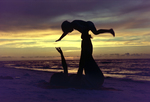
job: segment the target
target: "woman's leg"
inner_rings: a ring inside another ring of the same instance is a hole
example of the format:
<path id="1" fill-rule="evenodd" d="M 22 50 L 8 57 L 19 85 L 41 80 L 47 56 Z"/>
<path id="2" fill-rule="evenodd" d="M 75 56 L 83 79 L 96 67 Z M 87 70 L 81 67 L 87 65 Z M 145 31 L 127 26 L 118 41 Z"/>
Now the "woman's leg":
<path id="1" fill-rule="evenodd" d="M 102 72 L 99 68 L 97 64 L 93 58 L 92 53 L 93 48 L 92 44 L 91 39 L 84 39 L 82 42 L 82 53 L 80 54 L 83 54 L 83 59 L 81 60 L 84 60 L 84 68 L 83 66 L 85 73 L 85 75 L 89 84 L 88 83 L 88 87 L 94 87 L 98 88 L 97 87 L 102 85 L 104 81 L 104 76 Z"/>
<path id="2" fill-rule="evenodd" d="M 92 55 L 92 48 L 93 50 L 92 44 L 90 38 L 88 39 L 83 39 L 81 45 L 81 54 L 80 58 L 79 67 L 77 74 L 78 76 L 82 76 L 83 72 L 83 68 L 85 68 L 86 60 L 90 58 Z"/>
<path id="3" fill-rule="evenodd" d="M 79 64 L 79 68 L 77 74 L 78 77 L 81 77 L 83 73 L 84 61 L 82 55 L 80 58 Z"/>

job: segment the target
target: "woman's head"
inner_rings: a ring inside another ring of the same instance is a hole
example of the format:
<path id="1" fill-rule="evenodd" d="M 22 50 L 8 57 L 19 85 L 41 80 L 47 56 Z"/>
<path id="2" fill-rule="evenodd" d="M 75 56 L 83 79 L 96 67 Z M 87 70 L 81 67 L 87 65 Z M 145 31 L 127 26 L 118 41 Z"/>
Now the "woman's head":
<path id="1" fill-rule="evenodd" d="M 73 28 L 70 22 L 66 21 L 64 21 L 61 26 L 63 32 L 68 33 L 73 31 Z"/>
<path id="2" fill-rule="evenodd" d="M 49 82 L 51 86 L 67 86 L 68 85 L 69 77 L 65 75 L 65 74 L 61 72 L 62 73 L 56 73 L 52 75 Z"/>

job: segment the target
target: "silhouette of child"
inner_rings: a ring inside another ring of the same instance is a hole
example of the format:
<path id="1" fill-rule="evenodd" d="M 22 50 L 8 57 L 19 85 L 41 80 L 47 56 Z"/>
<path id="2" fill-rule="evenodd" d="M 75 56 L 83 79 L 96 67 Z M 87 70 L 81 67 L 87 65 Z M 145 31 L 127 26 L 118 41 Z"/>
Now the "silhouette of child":
<path id="1" fill-rule="evenodd" d="M 80 31 L 78 32 L 82 33 L 81 38 L 83 39 L 88 36 L 90 37 L 92 36 L 89 36 L 88 32 L 91 30 L 95 35 L 101 34 L 104 33 L 111 33 L 114 37 L 115 35 L 115 34 L 113 30 L 114 29 L 100 29 L 98 30 L 96 29 L 94 24 L 90 21 L 75 20 L 71 22 L 65 21 L 63 22 L 61 26 L 63 33 L 59 39 L 57 40 L 56 41 L 56 42 L 59 41 L 69 33 L 73 31 L 74 29 Z"/>

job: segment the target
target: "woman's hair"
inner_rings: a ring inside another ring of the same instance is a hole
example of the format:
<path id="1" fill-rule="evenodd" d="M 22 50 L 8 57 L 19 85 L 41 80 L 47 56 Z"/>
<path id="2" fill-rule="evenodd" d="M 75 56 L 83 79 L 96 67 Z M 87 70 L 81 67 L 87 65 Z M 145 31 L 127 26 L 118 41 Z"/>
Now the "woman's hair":
<path id="1" fill-rule="evenodd" d="M 68 76 L 67 77 L 64 73 L 60 72 L 61 73 L 56 73 L 52 75 L 49 82 L 51 86 L 67 86 L 68 84 L 69 79 Z"/>
<path id="2" fill-rule="evenodd" d="M 73 29 L 71 23 L 67 21 L 64 21 L 61 26 L 63 32 L 69 32 Z"/>

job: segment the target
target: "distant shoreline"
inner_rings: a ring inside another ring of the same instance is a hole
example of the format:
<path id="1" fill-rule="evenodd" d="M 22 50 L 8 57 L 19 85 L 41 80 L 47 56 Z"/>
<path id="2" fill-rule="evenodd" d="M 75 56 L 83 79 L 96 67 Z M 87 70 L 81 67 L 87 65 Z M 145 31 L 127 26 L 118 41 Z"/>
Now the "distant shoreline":
<path id="1" fill-rule="evenodd" d="M 95 58 L 95 60 L 114 60 L 112 59 L 117 60 L 137 60 L 140 59 L 138 60 L 146 59 L 144 60 L 149 60 L 150 58 Z M 0 62 L 4 62 L 8 61 L 12 62 L 10 61 L 54 61 L 52 60 L 56 61 L 59 61 L 61 59 L 32 59 L 34 60 L 31 59 L 29 60 L 0 60 Z M 80 60 L 78 59 L 65 59 L 69 61 L 74 60 Z"/>

